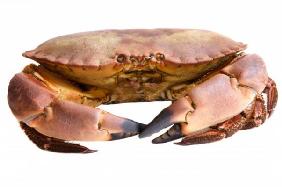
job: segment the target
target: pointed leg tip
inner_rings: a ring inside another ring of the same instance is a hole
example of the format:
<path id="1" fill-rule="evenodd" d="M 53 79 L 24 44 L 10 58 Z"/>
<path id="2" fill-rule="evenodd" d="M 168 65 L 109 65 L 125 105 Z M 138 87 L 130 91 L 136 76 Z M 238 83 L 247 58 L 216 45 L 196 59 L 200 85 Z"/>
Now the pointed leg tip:
<path id="1" fill-rule="evenodd" d="M 191 144 L 187 142 L 185 143 L 182 141 L 178 142 L 173 143 L 176 145 L 185 146 L 191 145 Z"/>
<path id="2" fill-rule="evenodd" d="M 85 153 L 86 154 L 98 152 L 98 150 L 94 150 L 88 149 L 84 151 L 81 153 Z"/>
<path id="3" fill-rule="evenodd" d="M 181 142 L 176 142 L 173 144 L 178 145 L 182 145 Z"/>
<path id="4" fill-rule="evenodd" d="M 268 117 L 269 119 L 272 115 L 274 111 L 274 109 L 270 109 L 272 110 L 268 110 Z"/>

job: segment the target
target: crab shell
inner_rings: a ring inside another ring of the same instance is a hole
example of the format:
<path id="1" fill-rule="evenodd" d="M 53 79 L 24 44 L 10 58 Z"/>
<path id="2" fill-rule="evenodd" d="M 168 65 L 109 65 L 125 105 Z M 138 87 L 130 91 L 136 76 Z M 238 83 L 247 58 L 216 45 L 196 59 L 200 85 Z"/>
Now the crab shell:
<path id="1" fill-rule="evenodd" d="M 25 68 L 23 72 L 18 74 L 11 80 L 9 88 L 9 104 L 12 111 L 19 121 L 23 121 L 43 134 L 66 140 L 109 140 L 112 133 L 138 133 L 140 129 L 136 122 L 115 116 L 93 107 L 103 104 L 144 101 L 169 100 L 178 102 L 188 94 L 198 106 L 198 110 L 191 118 L 196 124 L 183 131 L 187 134 L 225 120 L 243 111 L 254 99 L 257 93 L 261 93 L 267 83 L 268 77 L 264 63 L 261 58 L 256 55 L 245 55 L 240 54 L 247 46 L 211 31 L 191 29 L 137 29 L 135 30 L 109 30 L 81 33 L 57 37 L 40 44 L 36 49 L 23 53 L 23 56 L 30 58 L 38 62 L 39 66 L 31 65 Z M 183 112 L 179 111 L 178 115 L 174 116 L 175 122 L 185 121 Z M 185 113 L 190 106 L 184 104 Z M 232 75 L 235 79 L 231 79 L 228 75 Z M 101 118 L 105 119 L 101 125 Z M 199 120 L 206 116 L 205 120 Z M 175 111 L 181 110 L 177 107 Z"/>
<path id="2" fill-rule="evenodd" d="M 23 53 L 23 56 L 30 58 L 47 67 L 79 82 L 98 85 L 97 79 L 105 80 L 105 78 L 110 77 L 121 71 L 148 70 L 157 70 L 171 75 L 184 76 L 186 80 L 192 79 L 196 77 L 219 63 L 216 59 L 222 58 L 245 49 L 246 45 L 234 41 L 226 37 L 210 31 L 186 29 L 156 29 L 152 30 L 110 30 L 81 33 L 58 37 L 54 38 L 43 43 L 34 50 Z M 117 59 L 120 55 L 124 55 L 125 59 L 121 64 Z M 142 61 L 132 61 L 129 57 L 144 58 Z M 159 54 L 164 55 L 164 59 L 157 59 Z M 148 60 L 145 60 L 146 56 Z"/>

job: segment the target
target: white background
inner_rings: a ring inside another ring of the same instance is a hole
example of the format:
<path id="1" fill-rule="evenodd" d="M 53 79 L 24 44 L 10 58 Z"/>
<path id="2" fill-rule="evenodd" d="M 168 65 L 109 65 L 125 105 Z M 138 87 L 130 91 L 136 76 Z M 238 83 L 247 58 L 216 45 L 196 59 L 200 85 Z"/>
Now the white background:
<path id="1" fill-rule="evenodd" d="M 21 130 L 16 120 L 9 110 L 7 103 L 7 89 L 9 80 L 26 65 L 32 61 L 21 56 L 23 51 L 32 49 L 42 42 L 54 36 L 83 31 L 116 28 L 157 28 L 161 27 L 174 28 L 202 28 L 219 32 L 236 40 L 249 44 L 247 52 L 260 54 L 266 61 L 269 73 L 281 88 L 282 84 L 281 67 L 281 41 L 281 28 L 282 8 L 278 1 L 199 1 L 126 1 L 85 1 L 81 0 L 76 3 L 69 1 L 53 2 L 49 0 L 44 2 L 34 1 L 2 1 L 0 5 L 0 53 L 1 59 L 0 78 L 1 82 L 0 95 L 0 186 L 38 186 L 43 187 L 62 186 L 205 186 L 282 186 L 282 169 L 282 139 L 281 108 L 279 104 L 275 113 L 263 126 L 252 130 L 240 132 L 232 137 L 216 143 L 184 147 L 170 143 L 159 145 L 152 145 L 149 138 L 140 140 L 136 137 L 112 142 L 102 142 L 86 143 L 90 147 L 98 149 L 98 153 L 85 155 L 77 154 L 60 154 L 41 151 L 30 142 Z M 139 122 L 148 123 L 169 103 L 142 103 L 110 106 L 104 108 L 115 114 L 130 118 Z"/>

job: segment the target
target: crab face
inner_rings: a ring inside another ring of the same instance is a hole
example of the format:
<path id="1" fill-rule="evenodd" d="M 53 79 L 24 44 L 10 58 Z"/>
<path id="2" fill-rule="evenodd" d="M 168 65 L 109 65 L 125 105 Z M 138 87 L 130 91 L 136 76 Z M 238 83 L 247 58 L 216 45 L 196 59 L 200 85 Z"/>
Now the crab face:
<path id="1" fill-rule="evenodd" d="M 260 125 L 271 112 L 275 106 L 277 99 L 277 91 L 274 82 L 268 78 L 264 63 L 261 58 L 256 55 L 247 55 L 242 52 L 246 46 L 216 33 L 202 30 L 176 29 L 156 29 L 152 30 L 110 30 L 81 33 L 58 37 L 47 41 L 39 46 L 34 50 L 26 52 L 22 55 L 37 61 L 40 65 L 30 65 L 12 79 L 10 83 L 8 96 L 10 108 L 19 121 L 23 122 L 22 126 L 29 136 L 34 140 L 31 135 L 56 138 L 58 144 L 64 144 L 63 140 L 108 140 L 126 137 L 137 134 L 141 131 L 140 137 L 148 136 L 162 129 L 174 124 L 168 132 L 157 138 L 152 142 L 161 143 L 185 136 L 181 144 L 201 143 L 210 142 L 231 135 L 238 130 Z M 142 124 L 110 114 L 95 107 L 101 104 L 146 101 L 155 101 L 157 100 L 168 100 L 173 102 L 171 106 L 164 110 L 146 127 Z M 54 150 L 53 142 L 47 141 L 43 143 L 34 142 L 45 149 Z M 262 91 L 268 94 L 267 109 L 264 105 Z M 70 150 L 90 150 L 73 148 Z"/>

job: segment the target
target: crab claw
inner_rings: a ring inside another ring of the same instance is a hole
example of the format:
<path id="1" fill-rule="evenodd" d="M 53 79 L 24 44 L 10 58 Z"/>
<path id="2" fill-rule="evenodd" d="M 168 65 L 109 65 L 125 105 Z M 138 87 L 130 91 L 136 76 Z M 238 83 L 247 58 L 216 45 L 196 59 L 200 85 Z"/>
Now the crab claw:
<path id="1" fill-rule="evenodd" d="M 140 138 L 148 137 L 155 133 L 158 133 L 159 131 L 172 125 L 175 123 L 183 122 L 186 121 L 186 117 L 194 111 L 193 105 L 189 97 L 184 97 L 175 101 L 168 107 L 161 111 L 159 115 L 153 119 L 139 135 Z"/>
<path id="2" fill-rule="evenodd" d="M 55 92 L 47 87 L 33 76 L 25 73 L 19 73 L 10 81 L 8 99 L 10 108 L 18 120 L 33 128 L 40 133 L 46 136 L 68 141 L 83 141 L 106 140 L 113 140 L 132 136 L 138 134 L 143 129 L 144 125 L 125 118 L 119 117 L 98 108 L 95 108 L 70 101 L 59 99 Z"/>
<path id="3" fill-rule="evenodd" d="M 190 136 L 191 134 L 200 132 L 203 130 L 215 125 L 223 122 L 237 115 L 249 106 L 250 103 L 254 101 L 256 95 L 262 92 L 266 85 L 268 78 L 264 63 L 260 57 L 256 55 L 248 55 L 235 59 L 233 63 L 223 68 L 221 72 L 211 77 L 192 88 L 188 91 L 186 96 L 175 101 L 167 108 L 162 111 L 139 135 L 139 137 L 147 137 L 173 124 L 177 123 L 181 124 L 179 130 L 172 129 L 170 130 L 153 141 L 153 143 L 161 143 L 179 136 Z M 271 111 L 276 102 L 277 93 L 273 85 L 268 93 L 268 97 L 272 100 L 269 105 Z"/>
<path id="4" fill-rule="evenodd" d="M 97 108 L 93 108 L 68 101 L 53 101 L 50 105 L 46 107 L 43 113 L 35 118 L 27 122 L 27 124 L 43 134 L 52 137 L 54 137 L 65 140 L 91 141 L 98 140 L 114 140 L 129 137 L 138 134 L 141 130 L 144 125 L 125 118 L 119 117 L 107 112 Z"/>

